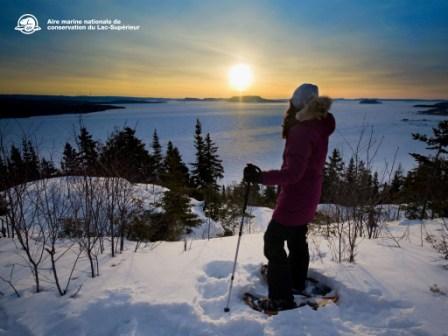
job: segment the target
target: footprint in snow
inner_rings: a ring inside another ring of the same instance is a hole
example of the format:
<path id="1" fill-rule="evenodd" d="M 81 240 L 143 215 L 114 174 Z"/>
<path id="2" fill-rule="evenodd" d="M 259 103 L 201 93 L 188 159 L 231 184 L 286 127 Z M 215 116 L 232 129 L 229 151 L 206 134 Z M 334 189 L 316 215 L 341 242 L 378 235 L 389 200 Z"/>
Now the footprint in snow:
<path id="1" fill-rule="evenodd" d="M 197 289 L 203 299 L 214 299 L 219 298 L 225 295 L 227 291 L 229 281 L 229 277 L 231 273 L 232 269 L 232 263 L 228 261 L 213 261 L 204 266 L 204 274 L 198 277 Z"/>
<path id="2" fill-rule="evenodd" d="M 223 306 L 224 307 L 233 265 L 231 261 L 212 261 L 205 265 L 203 269 L 204 273 L 198 277 L 196 286 L 198 293 L 198 303 L 205 314 L 214 319 L 218 319 L 222 317 Z"/>
<path id="3" fill-rule="evenodd" d="M 221 279 L 226 278 L 231 274 L 233 265 L 232 262 L 228 261 L 213 261 L 204 266 L 204 271 L 207 276 L 208 276 L 212 278 Z"/>

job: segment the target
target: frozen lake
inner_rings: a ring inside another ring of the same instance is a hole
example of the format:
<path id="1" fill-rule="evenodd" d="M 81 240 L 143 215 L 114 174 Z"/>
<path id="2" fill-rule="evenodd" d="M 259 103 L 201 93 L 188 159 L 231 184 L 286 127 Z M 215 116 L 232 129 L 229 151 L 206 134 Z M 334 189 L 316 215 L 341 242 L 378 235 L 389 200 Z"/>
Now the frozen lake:
<path id="1" fill-rule="evenodd" d="M 0 127 L 7 141 L 20 141 L 22 134 L 27 134 L 38 143 L 40 152 L 47 156 L 51 155 L 55 162 L 59 162 L 64 143 L 68 141 L 74 143 L 74 136 L 81 121 L 97 139 L 103 142 L 114 129 L 127 125 L 136 129 L 136 135 L 150 145 L 153 131 L 156 127 L 163 147 L 169 139 L 179 148 L 186 163 L 192 162 L 194 153 L 193 144 L 194 127 L 197 117 L 201 121 L 204 133 L 209 132 L 219 147 L 219 153 L 224 164 L 225 172 L 223 183 L 227 184 L 241 179 L 243 168 L 248 161 L 258 165 L 263 169 L 278 168 L 281 164 L 283 141 L 281 137 L 281 123 L 287 103 L 262 103 L 196 102 L 170 102 L 162 104 L 128 104 L 125 109 L 78 115 L 43 116 L 24 119 L 0 119 Z M 386 166 L 391 165 L 396 153 L 396 163 L 400 162 L 405 169 L 411 169 L 414 163 L 408 152 L 425 152 L 424 146 L 413 140 L 411 134 L 415 132 L 430 134 L 432 128 L 445 117 L 418 115 L 415 101 L 386 101 L 381 104 L 367 105 L 354 101 L 334 101 L 331 111 L 336 118 L 337 128 L 330 140 L 330 149 L 339 148 L 347 160 L 351 157 L 364 129 L 365 134 L 359 152 L 360 158 L 366 161 L 370 159 L 375 169 L 381 174 Z M 366 150 L 371 130 L 373 130 L 373 140 L 372 150 L 368 158 Z M 372 160 L 373 152 L 378 146 L 378 151 Z"/>

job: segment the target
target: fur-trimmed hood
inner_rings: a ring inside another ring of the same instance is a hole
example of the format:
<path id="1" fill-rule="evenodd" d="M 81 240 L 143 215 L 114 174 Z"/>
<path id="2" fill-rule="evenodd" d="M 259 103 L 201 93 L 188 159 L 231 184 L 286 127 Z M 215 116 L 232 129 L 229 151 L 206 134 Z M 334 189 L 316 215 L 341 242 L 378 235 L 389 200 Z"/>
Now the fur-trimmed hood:
<path id="1" fill-rule="evenodd" d="M 316 119 L 319 120 L 324 119 L 327 115 L 329 111 L 332 104 L 332 100 L 328 97 L 323 96 L 319 96 L 314 98 L 308 103 L 300 110 L 296 113 L 296 119 L 299 120 L 299 116 L 298 118 L 299 113 L 304 112 L 308 114 L 311 114 L 315 117 L 312 119 Z"/>

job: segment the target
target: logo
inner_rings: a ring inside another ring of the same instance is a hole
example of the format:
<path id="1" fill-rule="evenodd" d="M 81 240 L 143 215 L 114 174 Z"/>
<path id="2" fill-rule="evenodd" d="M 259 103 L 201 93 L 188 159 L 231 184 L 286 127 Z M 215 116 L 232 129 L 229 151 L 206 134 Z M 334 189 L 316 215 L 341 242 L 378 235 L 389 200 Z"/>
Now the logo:
<path id="1" fill-rule="evenodd" d="M 22 14 L 24 15 L 20 16 L 17 22 L 17 27 L 16 25 L 15 30 L 17 30 L 24 34 L 28 35 L 32 34 L 37 31 L 41 30 L 41 28 L 39 27 L 37 18 L 34 15 L 30 14 Z"/>

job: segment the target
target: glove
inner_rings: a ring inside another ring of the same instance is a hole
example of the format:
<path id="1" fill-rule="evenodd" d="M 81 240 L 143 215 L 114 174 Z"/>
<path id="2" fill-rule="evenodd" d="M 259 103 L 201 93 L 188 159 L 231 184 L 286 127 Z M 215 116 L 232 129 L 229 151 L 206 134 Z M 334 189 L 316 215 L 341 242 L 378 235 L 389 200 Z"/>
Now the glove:
<path id="1" fill-rule="evenodd" d="M 255 165 L 248 163 L 244 169 L 243 175 L 243 179 L 245 182 L 252 183 L 261 183 L 262 177 L 262 172 L 260 168 Z"/>

